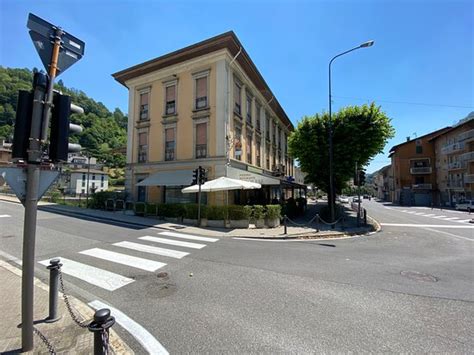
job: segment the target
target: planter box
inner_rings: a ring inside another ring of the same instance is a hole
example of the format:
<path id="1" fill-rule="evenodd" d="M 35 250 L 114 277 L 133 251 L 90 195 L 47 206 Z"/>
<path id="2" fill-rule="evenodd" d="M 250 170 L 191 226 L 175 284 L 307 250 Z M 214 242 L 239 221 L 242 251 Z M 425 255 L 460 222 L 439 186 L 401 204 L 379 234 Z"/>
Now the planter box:
<path id="1" fill-rule="evenodd" d="M 200 227 L 207 227 L 208 225 L 208 220 L 205 218 L 201 218 L 201 223 Z M 197 224 L 197 221 L 196 222 Z"/>
<path id="2" fill-rule="evenodd" d="M 181 217 L 164 217 L 164 220 L 168 222 L 175 223 L 180 223 L 181 221 Z"/>
<path id="3" fill-rule="evenodd" d="M 193 219 L 183 218 L 183 224 L 191 225 L 193 226 L 197 226 L 198 221 L 197 219 Z"/>
<path id="4" fill-rule="evenodd" d="M 230 228 L 243 228 L 247 229 L 249 226 L 249 220 L 230 220 Z"/>
<path id="5" fill-rule="evenodd" d="M 275 228 L 280 226 L 280 219 L 278 218 L 274 218 L 276 219 L 265 219 L 265 224 L 270 228 Z"/>
<path id="6" fill-rule="evenodd" d="M 225 221 L 223 220 L 207 220 L 207 226 L 210 227 L 215 227 L 224 228 L 225 226 Z"/>
<path id="7" fill-rule="evenodd" d="M 264 228 L 265 226 L 265 220 L 263 219 L 257 219 L 259 220 L 254 220 L 255 227 L 258 228 Z"/>

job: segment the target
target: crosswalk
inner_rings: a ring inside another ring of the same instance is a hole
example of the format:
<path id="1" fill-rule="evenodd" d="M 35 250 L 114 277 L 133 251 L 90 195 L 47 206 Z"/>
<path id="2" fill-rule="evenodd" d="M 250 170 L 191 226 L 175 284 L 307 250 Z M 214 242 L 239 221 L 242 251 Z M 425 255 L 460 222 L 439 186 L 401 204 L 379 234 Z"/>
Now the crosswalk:
<path id="1" fill-rule="evenodd" d="M 77 254 L 88 256 L 93 260 L 100 260 L 104 266 L 104 260 L 108 270 L 101 267 L 94 266 L 69 258 L 59 257 L 63 265 L 61 269 L 63 273 L 93 285 L 109 291 L 113 291 L 130 284 L 135 281 L 133 278 L 127 277 L 112 271 L 114 268 L 113 264 L 117 264 L 134 269 L 139 269 L 148 272 L 154 272 L 166 266 L 168 259 L 181 259 L 191 254 L 189 251 L 184 251 L 171 249 L 167 246 L 198 250 L 208 246 L 202 242 L 211 243 L 217 242 L 219 239 L 174 232 L 165 232 L 157 233 L 158 236 L 147 235 L 139 237 L 134 241 L 126 240 L 111 244 L 119 251 L 100 248 L 92 248 L 80 251 Z M 40 265 L 49 265 L 50 259 L 39 261 Z M 128 255 L 129 251 L 136 254 L 138 252 L 140 256 Z M 162 260 L 153 260 L 155 256 L 162 257 Z"/>
<path id="2" fill-rule="evenodd" d="M 467 214 L 463 212 L 457 211 L 449 211 L 454 212 L 462 213 L 464 216 L 455 217 L 439 214 L 434 213 L 431 209 L 427 207 L 423 208 L 421 207 L 417 207 L 418 210 L 422 209 L 431 211 L 428 213 L 422 212 L 411 209 L 407 209 L 390 207 L 385 207 L 388 209 L 396 210 L 400 212 L 418 216 L 422 216 L 440 220 L 455 222 L 462 223 L 469 223 L 474 216 L 470 218 L 466 218 Z"/>

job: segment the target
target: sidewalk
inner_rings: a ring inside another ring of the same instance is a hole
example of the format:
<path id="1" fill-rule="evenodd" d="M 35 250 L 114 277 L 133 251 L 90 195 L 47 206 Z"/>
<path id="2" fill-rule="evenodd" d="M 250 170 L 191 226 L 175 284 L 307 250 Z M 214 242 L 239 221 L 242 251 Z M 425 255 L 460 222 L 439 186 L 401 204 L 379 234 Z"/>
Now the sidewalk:
<path id="1" fill-rule="evenodd" d="M 68 312 L 60 294 L 58 313 L 61 317 L 56 323 L 46 323 L 42 321 L 48 316 L 49 298 L 48 286 L 35 278 L 35 292 L 34 314 L 35 326 L 48 340 L 53 346 L 57 353 L 89 354 L 93 353 L 93 334 L 86 328 L 81 328 L 74 323 Z M 0 261 L 0 297 L 1 301 L 0 306 L 1 321 L 0 326 L 0 353 L 9 353 L 13 354 L 21 352 L 21 330 L 18 326 L 21 322 L 21 270 L 1 260 Z M 82 320 L 91 320 L 95 312 L 85 304 L 73 297 L 69 296 L 70 303 L 75 313 Z M 121 340 L 112 329 L 110 335 L 110 348 L 112 354 L 133 354 L 132 350 Z M 34 334 L 34 350 L 28 354 L 49 354 L 48 349 L 38 336 Z"/>
<path id="2" fill-rule="evenodd" d="M 81 216 L 87 218 L 96 219 L 110 222 L 125 223 L 136 226 L 138 228 L 145 228 L 154 227 L 191 234 L 198 234 L 203 236 L 216 237 L 264 238 L 274 239 L 295 238 L 319 238 L 340 237 L 357 234 L 364 234 L 372 231 L 376 228 L 371 225 L 359 227 L 356 224 L 356 216 L 354 212 L 350 210 L 346 209 L 347 219 L 343 230 L 339 223 L 334 229 L 323 223 L 319 223 L 319 232 L 318 232 L 316 223 L 312 223 L 305 227 L 301 227 L 289 222 L 287 228 L 287 233 L 285 236 L 283 224 L 277 228 L 267 228 L 231 229 L 203 227 L 200 228 L 192 226 L 164 221 L 156 218 L 135 216 L 126 214 L 122 211 L 116 212 L 111 211 L 87 209 L 78 207 L 55 204 L 47 202 L 40 202 L 39 210 L 73 216 Z M 306 216 L 295 220 L 296 224 L 303 224 L 309 221 L 317 212 L 319 205 L 315 205 L 309 204 Z M 0 195 L 0 200 L 4 200 L 12 202 L 19 202 L 15 197 Z"/>

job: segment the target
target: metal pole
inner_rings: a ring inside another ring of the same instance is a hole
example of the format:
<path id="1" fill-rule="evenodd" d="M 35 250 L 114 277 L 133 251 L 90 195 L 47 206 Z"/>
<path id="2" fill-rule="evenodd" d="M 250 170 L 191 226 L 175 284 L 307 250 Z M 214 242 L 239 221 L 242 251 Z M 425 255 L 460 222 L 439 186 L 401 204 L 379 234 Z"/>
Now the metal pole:
<path id="1" fill-rule="evenodd" d="M 333 58 L 329 64 L 329 135 L 328 139 L 329 147 L 329 190 L 328 195 L 330 215 L 330 222 L 334 222 L 335 218 L 334 204 L 335 200 L 333 199 L 334 189 L 333 163 L 333 143 L 332 120 L 332 104 L 331 81 L 331 67 L 332 61 L 336 58 Z"/>
<path id="2" fill-rule="evenodd" d="M 59 270 L 62 265 L 59 258 L 55 258 L 50 260 L 50 265 L 46 268 L 50 270 L 50 277 L 49 300 L 49 315 L 45 322 L 51 323 L 55 322 L 61 318 L 58 315 L 57 308 L 58 302 L 59 280 Z"/>
<path id="3" fill-rule="evenodd" d="M 47 90 L 47 77 L 41 73 L 36 73 L 34 77 L 33 84 L 34 91 L 33 96 L 32 120 L 31 125 L 28 158 L 26 193 L 26 198 L 24 202 L 25 209 L 23 237 L 22 266 L 22 298 L 21 302 L 22 316 L 22 352 L 33 350 L 33 325 L 34 281 L 35 247 L 36 228 L 38 195 L 40 176 L 41 148 L 40 140 L 42 120 L 42 113 L 46 88 Z"/>
<path id="4" fill-rule="evenodd" d="M 287 232 L 287 216 L 285 213 L 284 218 L 284 233 L 286 236 Z"/>
<path id="5" fill-rule="evenodd" d="M 200 177 L 201 171 L 201 166 L 200 168 L 199 166 L 197 175 L 198 181 L 198 189 L 199 187 L 198 194 L 198 227 L 202 226 L 201 225 L 201 175 Z"/>
<path id="6" fill-rule="evenodd" d="M 90 167 L 90 152 L 87 153 L 88 161 L 87 179 L 86 192 L 86 208 L 90 207 L 89 206 L 88 204 L 89 200 L 89 185 Z"/>

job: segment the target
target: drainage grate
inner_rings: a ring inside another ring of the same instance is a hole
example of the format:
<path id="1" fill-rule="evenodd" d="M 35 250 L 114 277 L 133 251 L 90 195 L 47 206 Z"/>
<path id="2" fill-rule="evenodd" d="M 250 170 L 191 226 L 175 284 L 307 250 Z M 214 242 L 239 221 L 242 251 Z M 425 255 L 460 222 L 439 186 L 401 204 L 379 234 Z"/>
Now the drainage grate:
<path id="1" fill-rule="evenodd" d="M 426 282 L 436 282 L 439 280 L 435 276 L 415 271 L 401 271 L 400 273 L 401 275 L 413 280 L 417 281 Z"/>
<path id="2" fill-rule="evenodd" d="M 182 229 L 186 228 L 185 226 L 177 225 L 171 225 L 168 227 L 175 229 Z"/>

